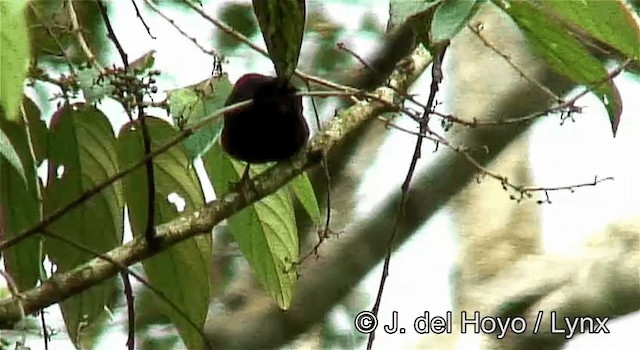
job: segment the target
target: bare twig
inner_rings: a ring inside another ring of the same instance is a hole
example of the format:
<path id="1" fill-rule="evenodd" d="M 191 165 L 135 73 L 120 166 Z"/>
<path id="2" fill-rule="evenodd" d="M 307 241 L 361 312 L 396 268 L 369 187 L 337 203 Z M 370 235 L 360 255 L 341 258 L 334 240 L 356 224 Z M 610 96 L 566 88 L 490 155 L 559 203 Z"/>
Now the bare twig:
<path id="1" fill-rule="evenodd" d="M 108 17 L 108 13 L 106 5 L 104 4 L 102 0 L 96 0 L 97 5 L 99 9 L 107 30 L 107 35 L 109 39 L 113 42 L 117 49 L 125 67 L 127 69 L 129 64 L 128 60 L 128 56 L 117 38 L 113 29 L 110 21 Z"/>
<path id="2" fill-rule="evenodd" d="M 348 53 L 358 60 L 364 67 L 368 69 L 375 74 L 382 74 L 374 68 L 365 61 L 361 56 L 351 49 L 347 47 L 344 43 L 341 42 L 337 44 L 337 48 L 344 51 Z M 415 97 L 405 92 L 402 92 L 389 85 L 387 81 L 386 86 L 393 89 L 398 93 L 404 98 L 410 101 L 423 109 L 423 111 L 427 109 L 425 105 L 421 104 L 420 102 L 415 99 Z M 414 114 L 404 113 L 411 117 L 415 120 L 419 122 L 418 118 L 413 117 Z"/>
<path id="3" fill-rule="evenodd" d="M 64 58 L 69 68 L 70 72 L 74 72 L 74 68 L 69 57 L 66 52 L 57 36 L 53 32 L 51 28 L 47 22 L 43 19 L 36 7 L 30 1 L 28 4 L 30 9 L 38 21 L 40 23 L 41 23 L 48 35 L 53 39 L 61 54 Z"/>
<path id="4" fill-rule="evenodd" d="M 145 21 L 141 14 L 137 4 L 135 0 L 131 0 L 131 2 L 134 7 L 137 18 L 138 17 L 145 28 L 147 32 L 150 37 L 151 38 L 155 40 L 157 38 L 151 34 L 150 28 Z"/>
<path id="5" fill-rule="evenodd" d="M 608 177 L 600 179 L 596 176 L 593 182 L 581 183 L 570 185 L 551 187 L 537 187 L 520 185 L 511 183 L 508 178 L 490 170 L 482 165 L 470 154 L 469 149 L 463 146 L 457 146 L 453 145 L 446 139 L 434 132 L 423 133 L 412 131 L 393 123 L 389 120 L 379 115 L 378 120 L 384 122 L 386 126 L 414 136 L 425 138 L 433 142 L 437 145 L 442 144 L 451 150 L 463 156 L 479 171 L 484 175 L 488 176 L 500 182 L 505 189 L 510 188 L 521 195 L 518 199 L 512 195 L 511 198 L 517 201 L 530 198 L 530 194 L 536 192 L 545 192 L 546 200 L 542 201 L 538 200 L 538 204 L 547 203 L 551 203 L 549 199 L 548 192 L 566 190 L 573 191 L 577 188 L 583 187 L 594 186 L 602 182 L 615 179 L 612 177 Z"/>
<path id="6" fill-rule="evenodd" d="M 533 113 L 529 115 L 520 117 L 500 120 L 478 120 L 474 118 L 470 121 L 451 115 L 444 114 L 434 111 L 432 113 L 442 118 L 446 121 L 453 122 L 470 127 L 485 126 L 502 126 L 526 123 L 545 115 L 556 112 L 568 111 L 568 113 L 580 112 L 582 108 L 575 106 L 577 100 L 619 75 L 633 60 L 628 59 L 621 64 L 607 75 L 607 77 L 589 87 L 586 87 L 583 91 L 572 98 L 560 104 L 539 112 Z"/>
<path id="7" fill-rule="evenodd" d="M 421 150 L 424 137 L 417 137 L 415 149 L 410 166 L 404 181 L 401 187 L 401 198 L 397 209 L 396 220 L 388 242 L 386 255 L 384 261 L 382 274 L 376 299 L 371 312 L 377 316 L 379 309 L 386 280 L 389 272 L 389 268 L 394 241 L 401 221 L 404 216 L 404 209 L 410 185 L 418 160 L 421 156 Z M 432 69 L 432 80 L 430 92 L 426 107 L 420 121 L 420 134 L 426 134 L 429 130 L 428 124 L 430 112 L 435 101 L 435 97 L 443 78 L 442 67 L 442 62 L 449 43 L 436 48 L 436 53 L 434 57 Z M 371 349 L 375 338 L 375 329 L 369 335 L 367 345 L 367 349 Z"/>
<path id="8" fill-rule="evenodd" d="M 550 97 L 556 102 L 562 104 L 564 101 L 548 88 L 536 80 L 526 74 L 521 68 L 516 65 L 508 55 L 503 52 L 492 43 L 487 40 L 480 32 L 482 29 L 482 24 L 478 24 L 474 26 L 469 23 L 468 22 L 467 26 L 485 45 L 505 60 L 520 76 L 534 85 L 541 91 Z"/>
<path id="9" fill-rule="evenodd" d="M 123 271 L 120 273 L 124 288 L 124 293 L 127 306 L 128 328 L 128 334 L 126 344 L 129 350 L 135 350 L 135 311 L 134 296 L 132 286 L 127 272 Z M 126 269 L 129 270 L 129 268 Z"/>
<path id="10" fill-rule="evenodd" d="M 82 33 L 82 29 L 80 26 L 73 4 L 72 0 L 67 0 L 67 7 L 71 21 L 72 25 L 72 30 L 83 52 L 87 58 L 90 64 L 95 67 L 102 72 L 103 69 L 97 61 L 95 56 L 92 52 L 87 43 Z"/>
<path id="11" fill-rule="evenodd" d="M 152 1 L 148 0 L 144 0 L 147 6 L 165 20 L 170 23 L 170 25 L 174 27 L 179 33 L 192 42 L 204 53 L 215 57 L 217 54 L 215 51 L 204 48 L 196 39 L 185 32 L 181 27 L 177 25 L 175 21 L 163 13 Z"/>
<path id="12" fill-rule="evenodd" d="M 44 310 L 40 310 L 40 318 L 43 334 L 44 350 L 48 350 L 49 342 L 51 335 L 46 324 L 46 321 L 45 314 Z"/>

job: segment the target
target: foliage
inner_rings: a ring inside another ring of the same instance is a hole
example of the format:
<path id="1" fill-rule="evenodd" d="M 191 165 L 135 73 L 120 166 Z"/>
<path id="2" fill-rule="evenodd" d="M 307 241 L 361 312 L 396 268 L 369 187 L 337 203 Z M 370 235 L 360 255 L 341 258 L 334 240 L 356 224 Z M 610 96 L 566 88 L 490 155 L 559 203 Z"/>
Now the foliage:
<path id="1" fill-rule="evenodd" d="M 149 212 L 154 212 L 154 224 L 160 225 L 205 205 L 202 185 L 193 166 L 201 159 L 218 198 L 235 190 L 244 166 L 222 152 L 218 140 L 223 121 L 217 115 L 232 87 L 225 72 L 218 72 L 200 83 L 162 92 L 169 96 L 163 105 L 171 116 L 171 122 L 145 114 L 150 102 L 138 96 L 157 94 L 156 75 L 151 53 L 129 67 L 88 67 L 73 60 L 50 68 L 39 63 L 48 56 L 40 48 L 52 46 L 50 40 L 42 41 L 41 33 L 29 32 L 17 1 L 0 3 L 0 46 L 0 93 L 0 231 L 2 240 L 17 240 L 1 251 L 5 266 L 20 291 L 28 291 L 49 277 L 43 270 L 43 260 L 47 256 L 61 272 L 70 270 L 123 244 L 125 207 L 134 238 L 143 239 Z M 592 90 L 604 104 L 615 136 L 623 106 L 614 83 L 609 78 L 603 58 L 593 54 L 580 37 L 615 50 L 619 60 L 640 60 L 640 30 L 626 7 L 617 2 L 588 2 L 551 1 L 542 3 L 495 1 L 524 32 L 531 44 L 558 73 Z M 310 179 L 304 174 L 274 194 L 236 213 L 228 222 L 228 228 L 264 289 L 284 310 L 290 306 L 297 281 L 297 263 L 300 257 L 299 224 L 293 209 L 298 202 L 316 227 L 321 225 L 322 214 Z M 209 235 L 193 237 L 158 253 L 142 262 L 147 279 L 172 303 L 159 299 L 162 311 L 175 325 L 188 348 L 201 348 L 202 340 L 198 330 L 203 326 L 214 286 L 210 282 L 214 243 Z M 279 77 L 289 78 L 297 67 L 304 34 L 320 39 L 320 47 L 311 61 L 318 64 L 317 71 L 328 73 L 346 61 L 346 55 L 337 55 L 334 46 L 342 30 L 319 12 L 307 15 L 304 1 L 290 0 L 286 12 L 278 1 L 254 1 L 258 27 L 243 5 L 227 5 L 221 15 L 247 37 L 260 29 Z M 390 0 L 389 29 L 410 23 L 420 42 L 432 49 L 434 43 L 447 42 L 466 26 L 481 0 L 410 1 Z M 60 303 L 69 335 L 78 347 L 92 327 L 101 327 L 113 303 L 113 295 L 120 287 L 113 277 Z M 98 193 L 86 194 L 128 168 L 140 163 L 145 157 L 141 116 L 145 115 L 152 151 L 179 136 L 182 142 L 153 158 L 155 201 L 148 209 L 150 181 L 142 166 Z M 46 127 L 40 108 L 23 93 L 27 71 L 32 79 L 56 84 L 62 92 L 49 107 L 55 109 L 50 125 Z M 136 119 L 120 126 L 117 136 L 112 130 L 112 116 L 105 115 L 98 103 L 107 99 L 118 102 Z M 216 39 L 222 50 L 231 51 L 239 44 L 224 33 Z M 42 184 L 35 169 L 47 159 L 47 180 Z M 20 239 L 24 233 L 42 221 L 48 224 L 31 237 Z M 57 235 L 88 248 L 92 255 L 52 236 Z M 53 221 L 51 217 L 71 206 L 70 210 Z M 253 175 L 266 169 L 252 166 Z M 363 23 L 375 32 L 371 21 Z M 101 50 L 100 61 L 108 61 Z M 80 204 L 69 204 L 84 196 Z M 33 69 L 26 69 L 29 59 Z"/>

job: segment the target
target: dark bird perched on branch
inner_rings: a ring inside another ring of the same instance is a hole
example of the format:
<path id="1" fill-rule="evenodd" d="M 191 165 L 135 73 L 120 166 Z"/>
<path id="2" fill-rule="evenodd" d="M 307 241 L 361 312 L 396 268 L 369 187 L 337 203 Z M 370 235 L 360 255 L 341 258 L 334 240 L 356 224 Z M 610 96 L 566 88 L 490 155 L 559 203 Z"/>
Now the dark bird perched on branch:
<path id="1" fill-rule="evenodd" d="M 303 148 L 309 137 L 309 130 L 302 112 L 302 97 L 294 94 L 299 91 L 288 82 L 284 82 L 278 78 L 256 74 L 246 74 L 237 81 L 230 95 L 226 101 L 225 106 L 253 99 L 253 104 L 244 109 L 232 112 L 225 113 L 221 141 L 223 149 L 234 158 L 248 163 L 243 179 L 247 181 L 249 165 L 289 159 Z"/>

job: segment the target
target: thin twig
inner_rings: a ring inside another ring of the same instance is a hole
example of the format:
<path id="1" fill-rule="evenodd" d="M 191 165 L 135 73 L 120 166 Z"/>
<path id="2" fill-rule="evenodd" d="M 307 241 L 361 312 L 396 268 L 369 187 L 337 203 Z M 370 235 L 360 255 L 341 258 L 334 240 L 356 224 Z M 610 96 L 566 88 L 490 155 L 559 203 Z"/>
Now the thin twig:
<path id="1" fill-rule="evenodd" d="M 147 32 L 150 37 L 151 38 L 155 40 L 157 38 L 151 34 L 150 28 L 145 21 L 141 14 L 137 4 L 135 0 L 131 0 L 131 2 L 134 7 L 136 15 L 140 20 L 145 28 Z"/>
<path id="2" fill-rule="evenodd" d="M 128 328 L 128 334 L 126 344 L 129 350 L 135 350 L 135 311 L 134 296 L 132 286 L 127 272 L 123 271 L 120 273 L 123 284 L 125 298 L 127 306 Z M 129 270 L 129 268 L 126 269 Z"/>
<path id="3" fill-rule="evenodd" d="M 73 66 L 71 60 L 64 49 L 60 41 L 54 33 L 49 25 L 42 17 L 36 7 L 33 3 L 29 2 L 29 7 L 32 12 L 38 21 L 40 23 L 41 23 L 47 33 L 54 41 L 60 52 L 64 58 L 66 62 L 69 67 L 70 73 L 75 71 Z"/>
<path id="4" fill-rule="evenodd" d="M 108 17 L 108 11 L 106 6 L 102 0 L 96 0 L 99 9 L 107 30 L 107 35 L 109 39 L 113 42 L 117 49 L 125 67 L 127 69 L 129 64 L 128 60 L 128 56 L 117 38 L 113 29 L 110 21 Z"/>
<path id="5" fill-rule="evenodd" d="M 520 198 L 511 197 L 518 202 L 526 198 L 530 198 L 529 194 L 536 192 L 544 192 L 547 200 L 543 202 L 551 203 L 548 199 L 548 192 L 566 190 L 573 191 L 577 188 L 583 187 L 594 186 L 605 181 L 614 180 L 613 176 L 600 179 L 596 176 L 594 181 L 570 185 L 551 187 L 536 187 L 513 184 L 506 177 L 494 172 L 483 166 L 469 153 L 469 149 L 463 146 L 457 146 L 453 145 L 443 137 L 431 131 L 428 134 L 412 131 L 393 123 L 389 120 L 381 116 L 377 118 L 387 126 L 405 133 L 415 136 L 427 139 L 433 142 L 437 145 L 442 144 L 451 150 L 465 157 L 466 160 L 484 175 L 488 176 L 499 181 L 504 188 L 510 188 L 520 194 Z M 538 201 L 539 205 L 543 201 Z"/>
<path id="6" fill-rule="evenodd" d="M 533 113 L 525 116 L 500 120 L 479 120 L 475 117 L 470 121 L 451 115 L 441 113 L 434 111 L 432 113 L 448 121 L 471 127 L 486 126 L 503 126 L 517 124 L 526 123 L 543 116 L 556 112 L 568 111 L 569 113 L 580 112 L 580 108 L 575 106 L 576 102 L 581 98 L 607 82 L 611 80 L 623 72 L 626 67 L 632 62 L 632 59 L 627 59 L 621 64 L 609 73 L 607 77 L 589 87 L 587 87 L 581 92 L 572 98 L 556 106 L 554 106 L 543 111 Z"/>
<path id="7" fill-rule="evenodd" d="M 46 350 L 50 349 L 47 347 L 49 346 L 50 334 L 47 327 L 46 322 L 45 314 L 44 310 L 40 310 L 40 319 L 43 332 L 43 336 L 44 348 Z"/>
<path id="8" fill-rule="evenodd" d="M 341 42 L 337 44 L 337 48 L 344 51 L 353 56 L 357 60 L 366 68 L 372 72 L 376 74 L 381 75 L 381 73 L 370 65 L 359 55 L 354 51 L 346 46 L 344 43 Z M 404 98 L 412 102 L 424 110 L 426 109 L 426 106 L 417 101 L 414 96 L 411 95 L 407 92 L 402 92 L 395 88 L 389 85 L 387 80 L 386 86 L 392 89 Z M 417 119 L 414 120 L 418 121 Z"/>
<path id="9" fill-rule="evenodd" d="M 417 137 L 415 149 L 410 166 L 404 181 L 401 187 L 401 197 L 396 216 L 396 220 L 389 238 L 384 264 L 376 300 L 371 312 L 377 317 L 381 301 L 386 280 L 389 273 L 389 268 L 394 240 L 401 222 L 404 216 L 404 209 L 410 184 L 417 165 L 417 161 L 421 156 L 421 150 L 424 137 Z M 448 44 L 437 47 L 434 56 L 432 68 L 432 80 L 430 92 L 426 107 L 420 121 L 420 134 L 426 134 L 429 130 L 428 124 L 430 112 L 435 101 L 435 95 L 439 89 L 439 85 L 443 78 L 442 67 L 442 63 Z M 375 330 L 369 334 L 367 345 L 368 350 L 372 348 L 375 337 Z"/>
<path id="10" fill-rule="evenodd" d="M 540 90 L 553 99 L 556 103 L 563 103 L 564 101 L 552 91 L 548 88 L 533 78 L 528 76 L 522 69 L 515 64 L 507 54 L 503 52 L 493 44 L 486 39 L 480 32 L 482 29 L 482 24 L 478 24 L 475 26 L 473 26 L 469 22 L 467 25 L 470 30 L 483 42 L 485 46 L 489 48 L 505 60 L 520 76 L 534 85 Z"/>
<path id="11" fill-rule="evenodd" d="M 331 177 L 327 160 L 327 155 L 323 154 L 321 165 L 324 171 L 325 178 L 326 184 L 326 213 L 324 230 L 318 234 L 318 241 L 311 251 L 315 254 L 317 254 L 319 247 L 322 243 L 325 238 L 328 237 L 330 231 L 331 209 Z M 315 99 L 311 95 L 311 100 L 315 119 L 318 130 L 322 128 Z M 298 264 L 301 264 L 310 254 L 299 259 Z M 307 80 L 307 90 L 311 93 L 311 88 L 309 83 Z"/>
<path id="12" fill-rule="evenodd" d="M 361 63 L 365 68 L 375 73 L 379 74 L 379 72 L 372 67 L 359 55 L 354 51 L 349 48 L 342 42 L 338 42 L 336 45 L 337 48 L 348 53 Z"/>
<path id="13" fill-rule="evenodd" d="M 155 12 L 161 17 L 168 22 L 182 35 L 188 39 L 192 42 L 204 53 L 215 57 L 217 56 L 216 52 L 212 50 L 208 50 L 201 45 L 196 39 L 188 34 L 177 25 L 175 21 L 163 13 L 152 1 L 148 0 L 144 0 L 147 6 Z"/>
<path id="14" fill-rule="evenodd" d="M 97 61 L 95 56 L 90 49 L 82 33 L 82 29 L 78 21 L 77 15 L 73 6 L 72 0 L 67 0 L 67 7 L 68 11 L 71 21 L 72 26 L 72 30 L 83 52 L 87 58 L 90 64 L 95 67 L 102 73 L 103 69 Z"/>

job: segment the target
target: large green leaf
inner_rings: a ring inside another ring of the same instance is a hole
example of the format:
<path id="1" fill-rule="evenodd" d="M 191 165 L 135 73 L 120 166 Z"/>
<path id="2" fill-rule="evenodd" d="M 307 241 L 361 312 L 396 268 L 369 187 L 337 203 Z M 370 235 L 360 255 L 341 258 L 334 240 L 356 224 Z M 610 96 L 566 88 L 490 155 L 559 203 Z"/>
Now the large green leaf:
<path id="1" fill-rule="evenodd" d="M 255 13 L 263 35 L 264 40 L 278 77 L 283 78 L 288 80 L 293 73 L 297 66 L 301 48 L 305 23 L 306 9 L 305 0 L 252 0 Z"/>
<path id="2" fill-rule="evenodd" d="M 594 38 L 615 48 L 630 58 L 640 59 L 640 29 L 638 21 L 634 19 L 631 9 L 623 1 L 617 0 L 604 1 L 600 0 L 575 1 L 557 0 L 548 0 L 540 3 L 544 6 L 558 14 L 572 25 L 585 31 Z"/>
<path id="3" fill-rule="evenodd" d="M 87 191 L 116 174 L 118 170 L 114 133 L 106 116 L 96 108 L 85 104 L 65 105 L 55 112 L 51 122 L 51 131 L 47 157 L 49 162 L 47 186 L 44 192 L 44 215 L 48 216 L 57 209 L 66 205 Z M 109 251 L 122 243 L 124 205 L 120 186 L 115 184 L 88 199 L 68 212 L 64 216 L 47 226 L 47 230 L 87 247 L 98 253 Z M 62 302 L 61 309 L 70 338 L 78 346 L 85 342 L 83 330 L 101 319 L 102 314 L 109 305 L 116 286 L 116 280 L 112 278 Z M 93 255 L 54 239 L 45 239 L 45 251 L 56 266 L 58 271 L 66 271 L 94 257 Z"/>
<path id="4" fill-rule="evenodd" d="M 603 103 L 607 109 L 614 136 L 617 130 L 622 110 L 622 104 L 619 93 L 612 81 L 603 82 L 609 76 L 602 63 L 594 57 L 568 32 L 556 20 L 545 14 L 536 6 L 530 2 L 516 1 L 510 3 L 505 9 L 523 31 L 530 42 L 537 51 L 550 65 L 556 72 L 569 78 L 579 84 L 592 87 L 595 94 Z"/>
<path id="5" fill-rule="evenodd" d="M 0 109 L 4 109 L 5 112 L 3 117 L 11 120 L 15 120 L 19 118 L 18 109 L 22 99 L 23 84 L 27 71 L 29 56 L 29 41 L 24 10 L 27 1 L 0 1 Z"/>
<path id="6" fill-rule="evenodd" d="M 431 36 L 433 42 L 438 42 L 446 40 L 451 40 L 466 24 L 475 11 L 475 7 L 477 0 L 445 0 L 435 11 L 431 26 Z"/>
<path id="7" fill-rule="evenodd" d="M 312 184 L 308 177 L 307 173 L 303 173 L 291 181 L 289 185 L 290 189 L 299 201 L 315 225 L 320 223 L 321 219 L 321 215 L 319 207 Z"/>
<path id="8" fill-rule="evenodd" d="M 299 244 L 296 223 L 290 196 L 286 187 L 251 206 L 245 208 L 228 219 L 230 231 L 254 271 L 256 277 L 268 292 L 278 303 L 281 308 L 287 309 L 290 305 L 297 279 L 296 267 L 293 263 L 299 258 Z M 222 196 L 231 190 L 231 183 L 239 181 L 240 177 L 244 170 L 244 165 L 234 160 L 227 154 L 223 152 L 218 142 L 203 157 L 203 161 L 212 183 L 217 196 Z M 251 165 L 251 172 L 253 176 L 266 168 L 265 166 Z"/>
<path id="9" fill-rule="evenodd" d="M 176 326 L 188 349 L 200 349 L 203 343 L 198 330 L 193 328 L 192 323 L 202 328 L 208 310 L 210 291 L 210 275 L 212 252 L 211 235 L 192 237 L 142 262 L 150 283 L 157 288 L 181 310 L 192 321 L 185 320 L 180 313 L 158 298 L 166 313 Z M 158 225 L 174 219 L 183 211 L 191 211 L 201 207 L 205 203 L 198 179 L 183 146 L 177 145 L 158 156 L 153 160 L 156 193 L 154 213 L 154 223 Z M 144 236 L 148 214 L 147 198 L 148 184 L 144 166 L 124 178 L 124 190 L 132 231 L 135 237 Z M 121 167 L 126 168 L 144 158 L 144 147 L 140 125 L 137 121 L 125 125 L 120 131 L 118 138 L 118 154 Z M 168 123 L 158 118 L 149 117 L 145 120 L 152 142 L 152 151 L 176 136 L 177 130 Z"/>
<path id="10" fill-rule="evenodd" d="M 39 183 L 35 169 L 35 164 L 29 144 L 30 138 L 35 145 L 46 141 L 46 128 L 40 117 L 40 112 L 33 102 L 25 97 L 24 106 L 27 114 L 28 126 L 21 117 L 14 123 L 0 118 L 0 124 L 14 144 L 16 151 L 21 163 L 26 165 L 24 174 L 20 174 L 7 160 L 0 158 L 0 238 L 5 239 L 12 238 L 16 234 L 37 224 L 40 219 L 40 207 L 37 189 Z M 2 252 L 5 266 L 7 270 L 20 290 L 23 291 L 35 287 L 40 275 L 42 258 L 40 252 L 40 237 L 31 237 L 9 248 Z M 29 127 L 31 134 L 29 139 L 26 128 Z"/>
<path id="11" fill-rule="evenodd" d="M 169 102 L 170 112 L 175 124 L 180 127 L 192 125 L 199 122 L 217 110 L 223 108 L 226 100 L 232 89 L 232 86 L 226 74 L 222 74 L 203 81 L 194 85 L 178 89 L 167 91 Z M 219 119 L 206 126 L 199 129 L 190 136 L 183 142 L 185 149 L 191 161 L 201 155 L 209 149 L 215 142 L 218 138 L 221 132 L 223 124 L 223 118 Z"/>

